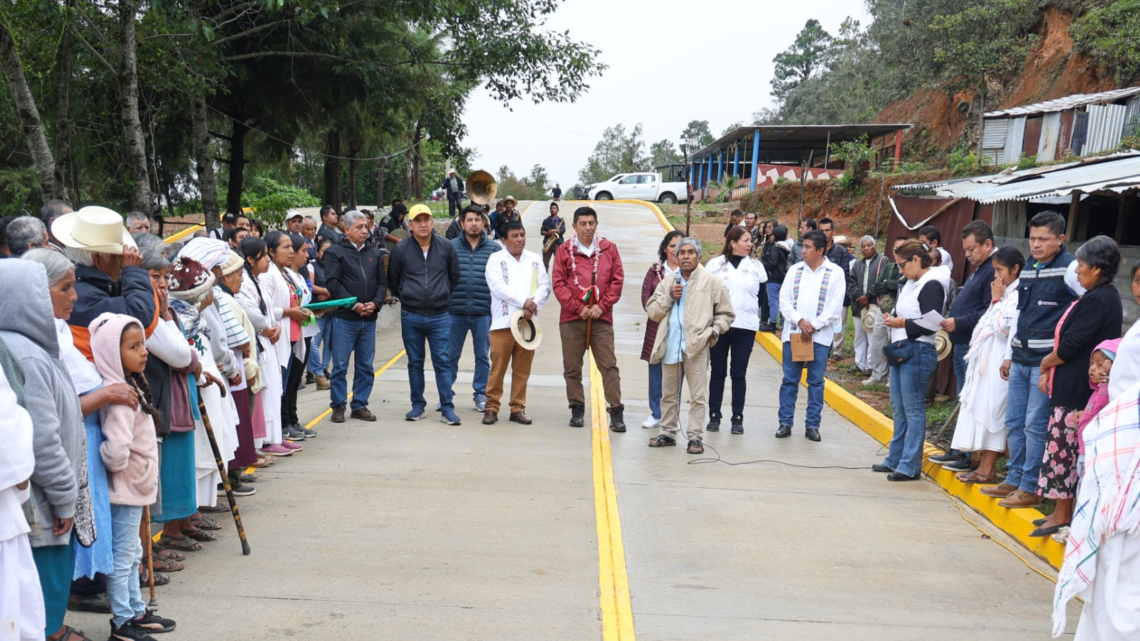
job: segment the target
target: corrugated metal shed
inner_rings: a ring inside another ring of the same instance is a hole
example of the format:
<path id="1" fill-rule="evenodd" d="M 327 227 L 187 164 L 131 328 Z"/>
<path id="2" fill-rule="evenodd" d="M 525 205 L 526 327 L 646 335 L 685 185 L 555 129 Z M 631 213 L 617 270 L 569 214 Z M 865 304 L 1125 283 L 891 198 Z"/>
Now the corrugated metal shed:
<path id="1" fill-rule="evenodd" d="M 902 193 L 935 195 L 946 198 L 965 198 L 983 204 L 990 204 L 1006 201 L 1023 201 L 1069 195 L 1076 191 L 1091 193 L 1099 191 L 1113 191 L 1119 193 L 1140 187 L 1140 152 L 1087 159 L 1083 161 L 1017 171 L 1007 171 L 997 174 L 964 179 L 896 186 L 892 189 Z"/>
<path id="2" fill-rule="evenodd" d="M 1039 103 L 986 113 L 985 118 L 999 117 L 1024 116 L 1063 111 L 1083 106 L 1119 100 L 1126 97 L 1140 95 L 1140 86 L 1114 90 L 1093 94 L 1078 94 Z"/>

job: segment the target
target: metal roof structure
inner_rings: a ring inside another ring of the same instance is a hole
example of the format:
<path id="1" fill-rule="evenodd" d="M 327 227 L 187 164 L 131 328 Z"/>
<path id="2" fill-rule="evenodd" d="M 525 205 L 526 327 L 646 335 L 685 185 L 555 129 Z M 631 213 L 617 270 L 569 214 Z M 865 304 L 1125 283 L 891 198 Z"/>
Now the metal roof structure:
<path id="1" fill-rule="evenodd" d="M 798 162 L 807 158 L 813 150 L 821 159 L 829 143 L 855 140 L 864 135 L 873 138 L 911 128 L 913 124 L 848 124 L 844 125 L 757 125 L 740 127 L 701 149 L 688 155 L 690 159 L 699 159 L 728 148 L 760 131 L 760 149 L 775 161 L 791 161 Z"/>
<path id="2" fill-rule="evenodd" d="M 984 113 L 984 118 L 1027 116 L 1047 113 L 1064 111 L 1088 105 L 1112 102 L 1140 94 L 1140 86 L 1122 89 L 1118 89 L 1094 94 L 1076 94 L 1048 101 L 1002 110 Z"/>
<path id="3" fill-rule="evenodd" d="M 1008 170 L 997 174 L 960 179 L 895 186 L 893 190 L 913 194 L 928 194 L 948 198 L 965 198 L 985 205 L 1007 201 L 1023 201 L 1068 196 L 1074 192 L 1091 193 L 1102 191 L 1122 192 L 1140 187 L 1140 153 L 1131 152 L 1082 160 L 1078 162 L 1047 166 L 1017 171 Z"/>

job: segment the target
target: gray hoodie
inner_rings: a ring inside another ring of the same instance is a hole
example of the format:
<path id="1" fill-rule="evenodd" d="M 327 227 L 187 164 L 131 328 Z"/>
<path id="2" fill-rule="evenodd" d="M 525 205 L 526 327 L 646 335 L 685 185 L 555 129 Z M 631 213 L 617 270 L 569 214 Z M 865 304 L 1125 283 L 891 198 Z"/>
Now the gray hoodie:
<path id="1" fill-rule="evenodd" d="M 77 501 L 85 512 L 91 511 L 91 500 L 80 501 L 80 491 L 87 493 L 86 462 L 86 438 L 79 398 L 68 374 L 62 365 L 45 269 L 38 263 L 15 259 L 0 261 L 0 291 L 7 292 L 0 300 L 0 335 L 23 370 L 26 408 L 32 419 L 35 466 L 31 479 L 32 492 L 39 512 L 43 535 L 32 542 L 33 547 L 68 544 L 71 532 L 59 537 L 53 535 L 51 529 L 54 517 L 67 518 L 77 517 Z"/>

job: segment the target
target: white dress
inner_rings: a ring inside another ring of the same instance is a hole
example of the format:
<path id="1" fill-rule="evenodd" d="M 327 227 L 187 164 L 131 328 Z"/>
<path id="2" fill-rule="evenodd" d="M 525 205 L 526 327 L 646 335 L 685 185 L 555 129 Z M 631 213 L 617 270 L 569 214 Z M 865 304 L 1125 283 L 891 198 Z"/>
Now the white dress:
<path id="1" fill-rule="evenodd" d="M 961 406 L 951 447 L 963 451 L 1005 451 L 1007 438 L 1005 420 L 1009 383 L 1001 378 L 1000 369 L 1008 351 L 1010 338 L 1018 320 L 1017 295 L 1018 280 L 1008 286 L 1002 299 L 990 306 L 975 327 L 965 360 L 967 365 L 965 380 L 960 398 Z"/>
<path id="2" fill-rule="evenodd" d="M 224 463 L 231 461 L 237 446 L 236 427 L 238 419 L 235 406 L 229 396 L 222 397 L 218 385 L 213 384 L 206 387 L 199 386 L 198 391 L 201 397 Z M 196 423 L 195 433 L 195 460 L 197 496 L 198 505 L 212 507 L 217 504 L 217 487 L 222 481 L 203 421 L 199 419 Z M 198 336 L 205 349 L 199 353 L 203 373 L 208 372 L 225 384 L 225 378 L 218 369 L 212 357 L 208 337 L 203 333 Z"/>
<path id="3" fill-rule="evenodd" d="M 262 349 L 258 363 L 264 382 L 264 386 L 260 393 L 262 397 L 262 403 L 266 432 L 265 442 L 272 444 L 280 444 L 283 439 L 281 419 L 281 399 L 283 392 L 282 369 L 278 348 L 267 338 L 259 334 L 257 338 Z M 237 297 L 249 314 L 254 314 L 253 310 L 257 311 L 259 319 L 263 319 L 267 327 L 271 328 L 279 326 L 280 308 L 274 314 L 274 306 L 269 300 L 265 301 L 266 311 L 264 315 L 260 314 L 260 306 L 262 299 L 258 294 L 258 286 L 248 276 L 243 282 Z M 287 340 L 283 335 L 278 342 L 286 341 L 287 346 Z M 259 447 L 264 443 L 254 443 Z"/>

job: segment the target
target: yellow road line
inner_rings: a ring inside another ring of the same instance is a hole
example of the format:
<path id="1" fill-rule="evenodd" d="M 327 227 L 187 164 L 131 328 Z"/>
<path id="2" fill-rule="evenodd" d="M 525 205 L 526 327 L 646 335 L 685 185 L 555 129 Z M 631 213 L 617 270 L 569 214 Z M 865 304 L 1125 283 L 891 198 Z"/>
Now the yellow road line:
<path id="1" fill-rule="evenodd" d="M 197 232 L 198 231 L 205 228 L 203 224 L 194 224 L 165 238 L 163 242 L 170 244 L 179 241 L 187 236 Z"/>
<path id="2" fill-rule="evenodd" d="M 634 629 L 629 586 L 615 485 L 613 479 L 608 423 L 601 375 L 591 352 L 589 359 L 593 474 L 599 557 L 599 583 L 604 641 L 634 641 L 636 637 Z"/>
<path id="3" fill-rule="evenodd" d="M 378 370 L 375 373 L 374 378 L 378 378 L 382 374 L 400 359 L 406 355 L 406 350 L 401 350 L 398 354 L 393 357 Z M 325 409 L 322 413 L 305 425 L 305 429 L 310 429 L 326 417 L 330 415 L 332 411 L 331 407 Z M 353 397 L 353 393 L 350 392 L 346 397 L 346 401 Z"/>

